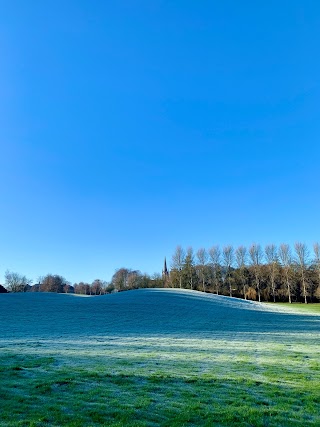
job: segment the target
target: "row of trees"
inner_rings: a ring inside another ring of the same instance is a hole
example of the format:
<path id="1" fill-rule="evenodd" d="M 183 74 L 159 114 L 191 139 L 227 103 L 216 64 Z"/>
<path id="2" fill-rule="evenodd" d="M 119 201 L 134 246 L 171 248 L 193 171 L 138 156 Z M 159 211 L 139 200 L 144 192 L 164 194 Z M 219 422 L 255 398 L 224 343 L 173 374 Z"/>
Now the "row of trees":
<path id="1" fill-rule="evenodd" d="M 49 274 L 39 278 L 37 283 L 32 286 L 32 280 L 21 274 L 14 272 L 6 271 L 5 276 L 5 286 L 0 285 L 0 293 L 11 292 L 43 292 L 66 293 L 73 293 L 85 295 L 101 295 L 114 292 L 149 287 L 164 287 L 164 282 L 159 274 L 151 277 L 146 274 L 142 274 L 141 271 L 124 268 L 119 268 L 114 274 L 110 282 L 98 279 L 95 279 L 92 283 L 82 282 L 71 284 L 62 276 Z"/>
<path id="2" fill-rule="evenodd" d="M 60 293 L 64 292 L 67 293 L 72 287 L 62 276 L 49 274 L 45 276 L 39 278 L 38 283 L 32 285 L 32 280 L 23 275 L 16 272 L 12 272 L 7 270 L 5 273 L 5 287 L 2 287 L 2 293 L 4 289 L 10 292 L 54 292 Z"/>
<path id="3" fill-rule="evenodd" d="M 278 248 L 275 244 L 270 244 L 262 248 L 260 244 L 253 243 L 249 248 L 242 246 L 235 248 L 230 245 L 222 247 L 214 246 L 207 250 L 201 247 L 195 254 L 191 246 L 185 251 L 181 246 L 177 247 L 172 257 L 171 270 L 166 276 L 166 286 L 193 289 L 220 294 L 245 298 L 261 301 L 301 301 L 306 302 L 320 300 L 320 244 L 314 243 L 312 255 L 304 243 L 297 242 L 292 250 L 288 244 L 281 244 Z"/>
<path id="4" fill-rule="evenodd" d="M 0 292 L 41 292 L 74 293 L 88 295 L 102 295 L 108 293 L 140 288 L 163 287 L 183 288 L 261 301 L 301 301 L 305 302 L 320 301 L 320 245 L 316 242 L 311 253 L 306 245 L 302 243 L 296 243 L 293 248 L 286 244 L 282 244 L 278 247 L 272 243 L 263 248 L 258 244 L 253 244 L 248 248 L 241 246 L 235 248 L 229 244 L 221 248 L 217 245 L 212 247 L 208 250 L 201 248 L 196 252 L 190 247 L 185 250 L 178 245 L 172 257 L 170 272 L 165 265 L 162 276 L 156 274 L 151 277 L 136 270 L 121 268 L 116 271 L 110 282 L 97 279 L 91 283 L 81 282 L 71 285 L 63 276 L 50 274 L 39 278 L 38 282 L 32 286 L 32 281 L 25 276 L 9 271 L 5 272 L 5 287 L 0 286 Z"/>

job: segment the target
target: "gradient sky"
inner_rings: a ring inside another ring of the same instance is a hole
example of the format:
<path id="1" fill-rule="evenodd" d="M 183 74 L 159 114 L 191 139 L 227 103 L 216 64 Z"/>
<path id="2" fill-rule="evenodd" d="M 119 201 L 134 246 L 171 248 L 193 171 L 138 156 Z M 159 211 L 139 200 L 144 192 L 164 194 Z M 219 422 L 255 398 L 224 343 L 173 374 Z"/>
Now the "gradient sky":
<path id="1" fill-rule="evenodd" d="M 170 261 L 176 245 L 210 248 L 213 244 L 290 243 L 301 240 L 309 245 L 319 240 L 320 77 L 320 2 L 315 1 L 178 1 L 98 1 L 17 1 L 0 2 L 0 282 L 6 269 L 24 274 L 36 281 L 37 277 L 48 273 L 61 274 L 72 282 L 100 279 L 109 280 L 116 269 L 123 266 L 149 273 L 161 272 L 164 256 Z"/>

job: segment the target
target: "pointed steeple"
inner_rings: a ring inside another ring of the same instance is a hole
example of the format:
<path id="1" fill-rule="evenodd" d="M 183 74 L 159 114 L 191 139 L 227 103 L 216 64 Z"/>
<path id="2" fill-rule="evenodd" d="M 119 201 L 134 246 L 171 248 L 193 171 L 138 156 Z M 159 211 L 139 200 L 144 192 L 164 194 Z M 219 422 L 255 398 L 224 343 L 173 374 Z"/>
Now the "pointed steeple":
<path id="1" fill-rule="evenodd" d="M 167 274 L 168 272 L 166 260 L 166 258 L 165 256 L 164 263 L 164 273 Z"/>
<path id="2" fill-rule="evenodd" d="M 169 272 L 167 267 L 166 258 L 165 256 L 164 262 L 164 266 L 162 272 L 162 277 L 164 281 L 165 287 L 167 286 L 169 279 Z"/>

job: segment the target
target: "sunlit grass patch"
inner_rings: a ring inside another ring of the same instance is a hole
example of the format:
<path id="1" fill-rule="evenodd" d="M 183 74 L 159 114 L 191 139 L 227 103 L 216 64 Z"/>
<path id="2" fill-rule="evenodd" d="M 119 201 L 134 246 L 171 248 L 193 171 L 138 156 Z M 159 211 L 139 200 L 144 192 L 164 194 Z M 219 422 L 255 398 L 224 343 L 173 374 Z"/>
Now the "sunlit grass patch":
<path id="1" fill-rule="evenodd" d="M 90 364 L 86 367 L 73 356 L 73 369 L 69 368 L 70 360 L 60 360 L 58 364 L 55 357 L 40 357 L 30 354 L 21 356 L 13 353 L 4 355 L 0 361 L 7 368 L 1 370 L 2 399 L 1 426 L 28 425 L 85 425 L 111 425 L 116 422 L 120 425 L 138 426 L 147 425 L 231 425 L 313 425 L 319 418 L 320 405 L 318 388 L 319 372 L 316 360 L 312 356 L 300 372 L 295 364 L 279 369 L 277 364 L 281 357 L 286 357 L 288 352 L 283 348 L 281 355 L 276 350 L 272 365 L 265 356 L 260 344 L 255 351 L 249 349 L 245 356 L 241 347 L 237 350 L 232 346 L 234 360 L 210 355 L 212 349 L 208 347 L 206 363 L 201 357 L 196 364 L 191 358 L 198 353 L 188 351 L 188 343 L 186 339 L 185 344 L 185 360 L 180 359 L 176 346 L 170 357 L 174 361 L 171 368 L 152 358 L 142 367 L 132 361 L 132 350 L 128 349 L 128 363 L 121 366 L 118 360 L 111 361 L 106 353 L 106 364 Z M 297 365 L 303 362 L 305 353 L 301 352 L 294 360 Z M 216 365 L 211 363 L 215 359 L 219 361 Z M 220 352 L 216 346 L 215 353 Z"/>
<path id="2" fill-rule="evenodd" d="M 293 304 L 285 303 L 268 303 L 268 305 L 279 307 L 286 310 L 299 312 L 307 314 L 309 313 L 312 314 L 319 314 L 320 316 L 320 303 L 304 304 L 306 303 L 291 303 Z"/>

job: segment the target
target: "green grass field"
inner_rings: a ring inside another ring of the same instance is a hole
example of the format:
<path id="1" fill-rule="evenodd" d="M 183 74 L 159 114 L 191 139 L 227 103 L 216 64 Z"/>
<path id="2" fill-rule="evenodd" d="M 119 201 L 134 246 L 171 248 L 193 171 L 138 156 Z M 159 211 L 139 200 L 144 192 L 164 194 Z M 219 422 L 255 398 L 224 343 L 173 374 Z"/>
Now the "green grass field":
<path id="1" fill-rule="evenodd" d="M 146 290 L 129 292 L 105 297 L 81 298 L 61 295 L 7 296 L 0 299 L 2 309 L 0 346 L 0 426 L 171 426 L 320 426 L 320 316 L 314 314 L 313 305 L 303 306 L 303 314 L 287 313 L 287 308 L 277 304 L 277 312 L 269 305 L 252 304 L 224 297 L 211 298 L 200 293 Z"/>
<path id="2" fill-rule="evenodd" d="M 290 304 L 286 303 L 276 303 L 275 305 L 286 309 L 287 310 L 297 311 L 302 312 L 308 314 L 315 313 L 320 315 L 320 303 L 307 304 L 301 303 L 294 303 Z"/>

